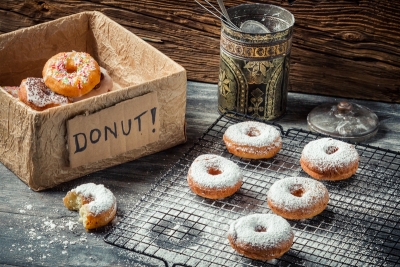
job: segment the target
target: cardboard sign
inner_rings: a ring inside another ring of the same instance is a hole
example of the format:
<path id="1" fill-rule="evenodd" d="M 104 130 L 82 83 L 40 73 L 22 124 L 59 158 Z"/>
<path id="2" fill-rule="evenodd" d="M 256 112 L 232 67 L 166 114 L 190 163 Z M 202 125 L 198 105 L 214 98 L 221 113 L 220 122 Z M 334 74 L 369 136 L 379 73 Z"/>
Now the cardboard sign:
<path id="1" fill-rule="evenodd" d="M 124 101 L 118 104 L 87 116 L 81 115 L 67 121 L 68 139 L 70 167 L 76 167 L 118 155 L 125 152 L 138 148 L 159 140 L 160 125 L 157 92 L 152 92 L 139 97 Z"/>

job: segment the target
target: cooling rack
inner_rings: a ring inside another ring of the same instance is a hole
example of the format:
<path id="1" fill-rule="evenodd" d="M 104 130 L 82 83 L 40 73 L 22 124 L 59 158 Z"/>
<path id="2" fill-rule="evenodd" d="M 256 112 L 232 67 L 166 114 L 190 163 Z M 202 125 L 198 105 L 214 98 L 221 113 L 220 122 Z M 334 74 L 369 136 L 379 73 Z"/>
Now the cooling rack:
<path id="1" fill-rule="evenodd" d="M 249 259 L 238 254 L 230 247 L 226 234 L 231 222 L 242 216 L 253 213 L 271 213 L 266 202 L 267 191 L 276 180 L 292 176 L 308 176 L 301 168 L 299 162 L 302 149 L 307 143 L 320 137 L 321 135 L 299 129 L 289 129 L 285 133 L 279 124 L 271 124 L 282 132 L 283 146 L 281 150 L 274 158 L 265 160 L 250 160 L 236 157 L 228 153 L 222 140 L 222 135 L 230 125 L 251 118 L 233 118 L 222 114 L 210 127 L 199 140 L 154 186 L 121 220 L 103 239 L 108 243 L 158 259 L 168 266 L 356 266 L 395 266 L 400 264 L 400 154 L 396 152 L 362 144 L 354 144 L 360 155 L 359 169 L 356 174 L 348 180 L 333 182 L 324 182 L 330 194 L 330 201 L 325 211 L 311 219 L 297 221 L 288 220 L 295 234 L 294 244 L 288 252 L 278 259 L 263 262 Z M 218 154 L 231 160 L 240 166 L 244 174 L 244 183 L 240 190 L 232 196 L 221 200 L 208 200 L 191 193 L 186 181 L 187 172 L 194 159 L 198 156 L 206 153 Z"/>

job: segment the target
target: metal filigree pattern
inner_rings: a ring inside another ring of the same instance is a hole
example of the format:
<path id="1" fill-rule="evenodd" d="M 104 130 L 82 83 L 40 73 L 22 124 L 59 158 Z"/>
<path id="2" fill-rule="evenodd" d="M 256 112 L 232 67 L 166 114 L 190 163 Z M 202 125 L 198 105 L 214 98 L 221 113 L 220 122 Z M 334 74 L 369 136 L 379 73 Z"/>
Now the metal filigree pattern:
<path id="1" fill-rule="evenodd" d="M 237 57 L 249 59 L 265 59 L 273 57 L 282 56 L 286 55 L 290 46 L 290 39 L 280 43 L 276 43 L 269 45 L 255 45 L 244 43 L 240 43 L 236 42 L 222 34 L 220 42 L 221 48 L 227 52 Z"/>

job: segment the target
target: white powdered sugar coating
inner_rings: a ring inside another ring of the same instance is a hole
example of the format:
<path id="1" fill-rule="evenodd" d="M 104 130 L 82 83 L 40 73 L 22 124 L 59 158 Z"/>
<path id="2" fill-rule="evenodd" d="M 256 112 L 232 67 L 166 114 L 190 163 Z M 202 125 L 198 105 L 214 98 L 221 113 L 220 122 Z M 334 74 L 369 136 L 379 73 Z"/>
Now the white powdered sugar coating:
<path id="1" fill-rule="evenodd" d="M 236 242 L 264 248 L 269 248 L 273 247 L 292 238 L 294 234 L 290 225 L 284 218 L 274 214 L 252 214 L 240 218 L 232 223 L 231 224 L 228 233 Z M 260 231 L 261 228 L 265 231 Z"/>
<path id="2" fill-rule="evenodd" d="M 79 186 L 72 190 L 74 192 L 79 195 L 81 195 L 86 198 L 93 199 L 90 203 L 86 204 L 88 208 L 88 211 L 95 215 L 97 215 L 111 208 L 114 204 L 116 200 L 112 192 L 101 184 L 97 185 L 93 183 L 86 183 L 88 184 L 83 184 Z"/>
<path id="3" fill-rule="evenodd" d="M 273 203 L 276 206 L 289 212 L 296 212 L 294 211 L 309 209 L 322 201 L 324 202 L 325 196 L 327 192 L 325 185 L 318 181 L 310 178 L 300 177 L 289 177 L 276 181 L 270 188 L 267 194 L 267 199 Z M 301 196 L 296 196 L 291 193 L 300 189 L 303 192 Z"/>
<path id="4" fill-rule="evenodd" d="M 238 165 L 231 161 L 223 157 L 217 155 L 209 154 L 205 154 L 196 158 L 192 164 L 189 170 L 189 174 L 195 182 L 204 187 L 213 188 L 225 188 L 236 184 L 241 181 L 243 176 L 241 170 Z M 210 174 L 209 171 L 212 170 L 219 170 L 220 174 Z"/>
<path id="5" fill-rule="evenodd" d="M 43 107 L 50 104 L 57 104 L 59 105 L 68 104 L 68 98 L 64 96 L 58 94 L 49 89 L 45 84 L 42 78 L 36 78 L 30 77 L 25 80 L 24 84 L 26 89 L 28 102 L 29 102 L 39 107 Z"/>
<path id="6" fill-rule="evenodd" d="M 224 135 L 233 142 L 239 145 L 245 145 L 257 147 L 261 147 L 273 145 L 278 146 L 281 141 L 280 133 L 277 129 L 272 126 L 268 125 L 264 123 L 253 121 L 246 121 L 229 126 Z"/>
<path id="7" fill-rule="evenodd" d="M 304 148 L 302 152 L 302 159 L 310 163 L 311 167 L 317 168 L 322 171 L 328 168 L 334 170 L 339 167 L 340 168 L 346 167 L 350 165 L 359 160 L 359 156 L 357 151 L 353 145 L 337 140 L 330 138 L 322 138 L 317 140 L 309 142 Z"/>

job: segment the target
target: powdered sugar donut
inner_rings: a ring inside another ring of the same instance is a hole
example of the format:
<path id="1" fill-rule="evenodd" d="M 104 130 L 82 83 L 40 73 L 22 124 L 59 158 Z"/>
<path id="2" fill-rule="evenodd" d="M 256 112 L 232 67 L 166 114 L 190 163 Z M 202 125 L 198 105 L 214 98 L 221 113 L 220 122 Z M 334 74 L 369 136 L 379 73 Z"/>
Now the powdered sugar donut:
<path id="1" fill-rule="evenodd" d="M 228 151 L 233 154 L 239 157 L 254 159 L 271 158 L 282 148 L 282 139 L 279 131 L 274 127 L 261 122 L 251 121 L 247 121 L 232 125 L 224 132 L 223 139 Z"/>
<path id="2" fill-rule="evenodd" d="M 62 52 L 50 58 L 46 63 L 43 69 L 42 73 L 45 84 L 53 91 L 59 94 L 69 97 L 79 97 L 88 93 L 100 82 L 100 68 L 96 60 L 87 53 L 83 52 Z"/>
<path id="3" fill-rule="evenodd" d="M 100 83 L 95 86 L 90 92 L 80 97 L 74 98 L 73 97 L 73 102 L 75 102 L 99 95 L 112 91 L 113 87 L 113 81 L 105 68 L 100 67 L 101 73 Z"/>
<path id="4" fill-rule="evenodd" d="M 272 185 L 269 190 L 267 196 L 268 204 L 273 212 L 287 219 L 305 219 L 313 217 L 323 211 L 326 207 L 329 201 L 329 194 L 327 188 L 320 182 L 310 178 L 298 177 L 290 177 L 279 180 Z"/>
<path id="5" fill-rule="evenodd" d="M 101 184 L 97 185 L 93 183 L 86 183 L 88 184 L 83 184 L 68 192 L 66 196 L 63 199 L 64 205 L 71 210 L 79 210 L 79 214 L 80 216 L 79 221 L 83 223 L 83 226 L 87 229 L 94 229 L 108 224 L 115 216 L 117 208 L 116 200 L 112 192 Z"/>
<path id="6" fill-rule="evenodd" d="M 290 249 L 293 243 L 294 234 L 290 225 L 284 218 L 273 214 L 252 214 L 240 218 L 232 223 L 231 224 L 228 233 L 228 239 L 232 247 L 239 253 L 250 258 L 260 260 L 269 260 L 280 257 Z"/>
<path id="7" fill-rule="evenodd" d="M 322 138 L 317 140 L 309 142 L 304 148 L 300 160 L 300 164 L 304 171 L 314 178 L 322 180 L 341 180 L 349 178 L 357 172 L 359 161 L 359 156 L 357 151 L 353 145 L 337 140 L 330 138 Z"/>
<path id="8" fill-rule="evenodd" d="M 42 78 L 27 78 L 22 81 L 18 93 L 19 99 L 27 105 L 34 109 L 38 111 L 42 111 L 48 108 L 64 105 L 70 103 L 69 99 L 66 97 L 55 93 L 48 88 L 44 83 Z"/>
<path id="9" fill-rule="evenodd" d="M 242 186 L 242 173 L 238 165 L 231 161 L 221 156 L 210 154 L 205 154 L 196 158 L 191 165 L 188 172 L 187 180 L 189 186 L 194 193 L 203 197 L 211 199 L 218 199 L 227 197 L 235 193 Z"/>

